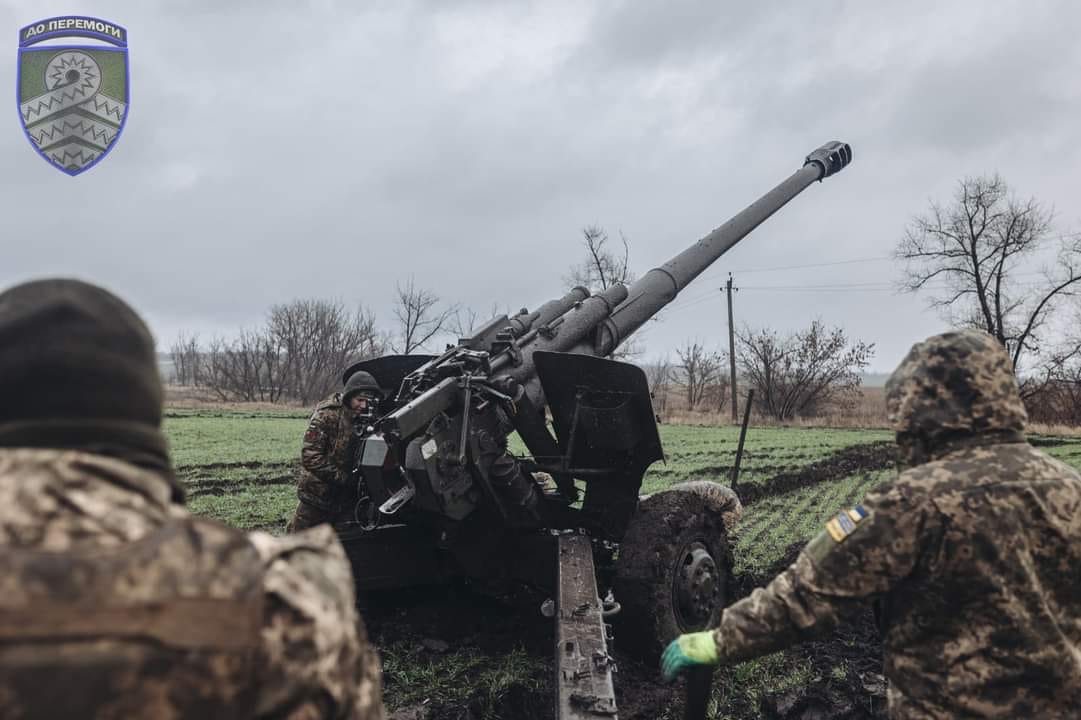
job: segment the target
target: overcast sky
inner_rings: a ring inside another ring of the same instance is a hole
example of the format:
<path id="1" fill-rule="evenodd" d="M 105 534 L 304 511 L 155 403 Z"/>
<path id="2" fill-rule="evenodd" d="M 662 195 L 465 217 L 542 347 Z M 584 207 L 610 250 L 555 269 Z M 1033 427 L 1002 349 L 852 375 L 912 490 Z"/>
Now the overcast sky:
<path id="1" fill-rule="evenodd" d="M 809 151 L 834 138 L 851 143 L 855 161 L 843 173 L 807 190 L 692 283 L 644 337 L 649 357 L 692 337 L 718 349 L 727 343 L 723 283 L 729 270 L 736 276 L 736 322 L 790 331 L 821 317 L 878 346 L 872 369 L 890 371 L 912 342 L 945 327 L 920 299 L 888 291 L 899 271 L 888 259 L 910 217 L 934 199 L 948 199 L 960 177 L 999 171 L 1018 192 L 1055 205 L 1061 229 L 1081 228 L 1077 191 L 1081 184 L 1081 2 L 851 2 L 725 3 L 708 0 L 653 2 L 312 2 L 179 0 L 3 0 L 0 27 L 10 43 L 0 73 L 15 81 L 18 28 L 51 15 L 87 14 L 123 25 L 129 32 L 132 91 L 129 121 L 110 156 L 74 179 L 49 166 L 29 145 L 13 107 L 0 128 L 0 287 L 43 275 L 73 275 L 105 285 L 132 303 L 147 319 L 165 348 L 181 330 L 208 336 L 258 324 L 270 304 L 298 297 L 324 297 L 368 305 L 389 327 L 395 284 L 413 276 L 417 285 L 476 310 L 537 305 L 561 292 L 569 265 L 582 259 L 581 227 L 595 223 L 630 242 L 632 267 L 640 275 L 698 239 L 798 168 Z M 852 261 L 858 262 L 793 270 L 762 269 Z M 808 285 L 850 286 L 842 289 L 777 289 Z"/>

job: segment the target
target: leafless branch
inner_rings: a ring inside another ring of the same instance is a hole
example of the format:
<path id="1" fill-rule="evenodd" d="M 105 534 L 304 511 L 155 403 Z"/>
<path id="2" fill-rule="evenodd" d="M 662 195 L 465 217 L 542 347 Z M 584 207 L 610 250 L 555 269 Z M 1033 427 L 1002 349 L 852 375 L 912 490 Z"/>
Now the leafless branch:
<path id="1" fill-rule="evenodd" d="M 742 377 L 755 389 L 755 403 L 761 412 L 779 420 L 789 420 L 797 417 L 818 415 L 830 407 L 849 407 L 854 400 L 861 382 L 860 371 L 868 365 L 874 350 L 874 345 L 856 341 L 851 343 L 841 328 L 828 329 L 821 321 L 816 321 L 806 330 L 783 337 L 772 329 L 753 330 L 746 327 L 736 333 L 739 347 L 738 359 Z"/>
<path id="2" fill-rule="evenodd" d="M 440 309 L 438 296 L 426 290 L 416 287 L 412 276 L 404 287 L 397 285 L 397 302 L 393 312 L 398 322 L 398 329 L 393 346 L 395 353 L 408 354 L 424 350 L 428 342 L 451 327 L 451 321 L 457 314 L 459 309 L 456 305 L 446 306 Z"/>
<path id="3" fill-rule="evenodd" d="M 1049 272 L 1042 287 L 1019 289 L 1017 279 L 1022 260 L 1046 251 L 1053 242 L 1053 211 L 1035 199 L 1019 200 L 999 175 L 961 179 L 950 204 L 943 206 L 932 202 L 928 212 L 911 220 L 894 254 L 905 266 L 900 286 L 904 291 L 925 293 L 929 307 L 934 307 L 949 321 L 978 328 L 995 336 L 1009 351 L 1017 368 L 1038 366 L 1047 320 L 1059 300 L 1071 294 L 1081 280 L 1081 243 L 1075 237 L 1062 241 L 1055 269 Z"/>

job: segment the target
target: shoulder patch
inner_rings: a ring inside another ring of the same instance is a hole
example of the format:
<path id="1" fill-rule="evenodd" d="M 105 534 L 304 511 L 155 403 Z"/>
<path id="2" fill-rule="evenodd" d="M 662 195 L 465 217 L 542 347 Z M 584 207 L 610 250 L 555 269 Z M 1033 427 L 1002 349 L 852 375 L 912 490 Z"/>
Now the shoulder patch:
<path id="1" fill-rule="evenodd" d="M 843 511 L 826 523 L 826 529 L 831 538 L 836 542 L 840 543 L 854 531 L 859 523 L 871 514 L 861 505 L 857 505 L 851 509 Z"/>

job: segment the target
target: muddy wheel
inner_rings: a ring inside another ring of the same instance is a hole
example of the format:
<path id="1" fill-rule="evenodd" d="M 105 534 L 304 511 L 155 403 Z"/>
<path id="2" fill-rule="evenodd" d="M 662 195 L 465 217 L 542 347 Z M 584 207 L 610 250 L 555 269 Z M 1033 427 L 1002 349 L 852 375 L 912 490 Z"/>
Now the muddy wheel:
<path id="1" fill-rule="evenodd" d="M 619 548 L 614 585 L 615 596 L 622 609 L 617 617 L 616 642 L 648 662 L 656 658 L 665 645 L 679 634 L 705 629 L 714 611 L 726 604 L 732 564 L 727 529 L 733 518 L 732 509 L 738 514 L 738 502 L 727 489 L 711 482 L 688 482 L 644 499 Z"/>

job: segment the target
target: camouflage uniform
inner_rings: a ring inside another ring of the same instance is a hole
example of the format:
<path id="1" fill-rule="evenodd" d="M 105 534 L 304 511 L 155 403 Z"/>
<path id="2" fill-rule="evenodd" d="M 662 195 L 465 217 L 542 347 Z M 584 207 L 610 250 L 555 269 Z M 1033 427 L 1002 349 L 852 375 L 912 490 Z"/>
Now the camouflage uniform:
<path id="1" fill-rule="evenodd" d="M 332 521 L 351 510 L 349 499 L 351 495 L 346 467 L 349 461 L 350 444 L 353 438 L 352 414 L 343 403 L 341 393 L 335 393 L 318 404 L 311 417 L 303 441 L 301 455 L 301 472 L 297 492 L 299 501 L 294 516 L 288 526 L 288 532 L 294 532 Z"/>
<path id="2" fill-rule="evenodd" d="M 279 540 L 260 533 L 250 535 L 192 515 L 183 508 L 184 491 L 173 473 L 161 425 L 163 396 L 153 338 L 136 312 L 104 289 L 76 280 L 52 279 L 21 284 L 0 294 L 0 717 L 27 720 L 63 717 L 118 718 L 383 718 L 379 666 L 355 611 L 353 583 L 342 547 L 328 528 Z"/>
<path id="3" fill-rule="evenodd" d="M 869 495 L 862 504 L 837 516 L 802 552 L 795 563 L 763 589 L 727 609 L 714 635 L 721 663 L 756 657 L 826 633 L 868 599 L 881 599 L 890 716 L 896 718 L 1019 717 L 1078 717 L 1081 699 L 1081 477 L 1075 470 L 1035 450 L 1022 437 L 1026 417 L 1009 357 L 991 336 L 971 330 L 940 335 L 915 345 L 887 384 L 887 404 L 905 468 L 895 482 Z"/>
<path id="4" fill-rule="evenodd" d="M 86 452 L 46 449 L 0 449 L 0 718 L 83 717 L 218 717 L 383 719 L 379 662 L 356 615 L 350 569 L 340 544 L 330 529 L 320 528 L 281 539 L 260 532 L 249 535 L 192 515 L 174 501 L 168 480 L 120 460 Z"/>

